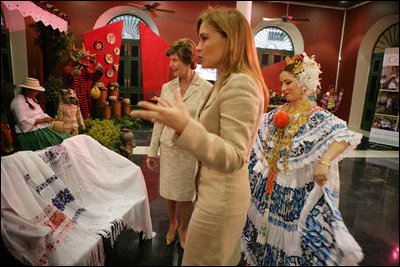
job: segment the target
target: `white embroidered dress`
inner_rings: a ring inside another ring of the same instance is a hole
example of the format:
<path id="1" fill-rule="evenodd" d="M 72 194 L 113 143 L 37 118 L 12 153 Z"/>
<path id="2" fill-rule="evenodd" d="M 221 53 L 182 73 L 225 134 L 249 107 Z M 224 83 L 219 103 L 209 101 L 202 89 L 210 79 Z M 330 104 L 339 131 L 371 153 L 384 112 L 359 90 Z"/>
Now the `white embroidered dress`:
<path id="1" fill-rule="evenodd" d="M 315 106 L 307 112 L 307 121 L 292 138 L 291 149 L 288 156 L 288 171 L 284 171 L 282 158 L 284 151 L 280 151 L 280 158 L 276 164 L 280 171 L 276 174 L 271 194 L 266 194 L 266 189 L 270 167 L 264 157 L 269 157 L 273 150 L 273 138 L 270 143 L 266 144 L 268 130 L 276 113 L 283 109 L 283 105 L 265 114 L 260 125 L 249 163 L 249 175 L 252 197 L 247 219 L 241 240 L 242 250 L 245 254 L 245 258 L 250 265 L 319 265 L 356 264 L 361 261 L 363 255 L 359 246 L 349 233 L 344 225 L 337 207 L 339 203 L 339 175 L 338 162 L 351 152 L 361 140 L 361 135 L 353 132 L 348 129 L 345 122 L 319 107 Z M 320 158 L 334 141 L 346 141 L 351 145 L 331 163 L 328 183 L 322 188 L 313 181 L 313 174 Z M 276 126 L 272 127 L 272 134 L 276 131 Z M 269 196 L 272 199 L 268 208 Z M 266 156 L 264 156 L 264 148 L 267 152 Z"/>

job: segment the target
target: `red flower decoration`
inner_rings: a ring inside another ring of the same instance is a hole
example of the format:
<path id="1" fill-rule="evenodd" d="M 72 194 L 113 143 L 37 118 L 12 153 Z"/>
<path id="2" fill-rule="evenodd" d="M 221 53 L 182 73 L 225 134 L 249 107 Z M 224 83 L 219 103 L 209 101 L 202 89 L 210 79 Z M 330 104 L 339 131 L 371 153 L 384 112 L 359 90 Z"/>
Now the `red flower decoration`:
<path id="1" fill-rule="evenodd" d="M 273 120 L 277 127 L 280 128 L 284 128 L 288 123 L 290 115 L 286 112 L 283 111 L 279 112 L 275 115 Z"/>

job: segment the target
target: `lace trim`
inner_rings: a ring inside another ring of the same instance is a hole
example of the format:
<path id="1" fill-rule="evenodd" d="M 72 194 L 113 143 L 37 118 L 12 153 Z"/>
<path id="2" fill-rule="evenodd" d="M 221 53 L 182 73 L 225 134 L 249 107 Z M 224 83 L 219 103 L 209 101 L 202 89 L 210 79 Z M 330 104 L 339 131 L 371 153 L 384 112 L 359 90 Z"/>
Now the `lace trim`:
<path id="1" fill-rule="evenodd" d="M 334 142 L 347 141 L 350 145 L 338 156 L 333 160 L 334 164 L 340 161 L 345 157 L 349 155 L 361 141 L 362 135 L 354 132 L 347 128 L 346 122 L 329 113 L 327 110 L 315 109 L 310 110 L 311 115 L 306 123 L 293 138 L 288 163 L 288 170 L 300 168 L 317 160 L 325 153 L 329 146 Z M 284 105 L 281 106 L 266 114 L 260 124 L 260 128 L 254 145 L 253 150 L 258 159 L 262 159 L 265 142 L 267 138 L 266 130 L 273 121 L 274 116 Z M 283 171 L 283 161 L 279 160 L 276 167 Z M 269 142 L 267 145 L 272 148 L 274 142 Z M 268 165 L 267 161 L 263 159 L 263 165 Z M 279 152 L 282 154 L 283 150 Z"/>

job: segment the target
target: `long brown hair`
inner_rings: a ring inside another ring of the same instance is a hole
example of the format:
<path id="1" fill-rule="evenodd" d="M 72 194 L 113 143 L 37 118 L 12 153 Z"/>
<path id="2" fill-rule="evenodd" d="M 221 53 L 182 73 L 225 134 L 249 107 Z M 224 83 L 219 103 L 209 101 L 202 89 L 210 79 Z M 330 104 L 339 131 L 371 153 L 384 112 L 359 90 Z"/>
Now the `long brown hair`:
<path id="1" fill-rule="evenodd" d="M 227 43 L 227 47 L 224 53 L 221 64 L 224 67 L 220 70 L 219 76 L 215 85 L 216 89 L 220 88 L 233 73 L 245 73 L 254 79 L 259 85 L 262 88 L 264 97 L 264 111 L 266 111 L 269 103 L 269 91 L 264 81 L 259 64 L 259 62 L 252 31 L 248 22 L 244 15 L 237 10 L 232 8 L 213 8 L 211 7 L 201 13 L 196 21 L 197 33 L 198 35 L 200 27 L 203 22 L 206 22 L 216 30 L 226 37 Z"/>

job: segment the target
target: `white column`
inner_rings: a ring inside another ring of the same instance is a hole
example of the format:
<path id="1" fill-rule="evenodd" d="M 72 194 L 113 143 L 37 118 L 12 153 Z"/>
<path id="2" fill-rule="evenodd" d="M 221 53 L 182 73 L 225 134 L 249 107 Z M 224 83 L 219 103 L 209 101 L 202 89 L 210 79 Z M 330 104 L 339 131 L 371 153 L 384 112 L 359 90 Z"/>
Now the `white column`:
<path id="1" fill-rule="evenodd" d="M 237 1 L 237 3 L 236 8 L 240 11 L 241 11 L 248 21 L 251 26 L 251 17 L 252 5 L 252 1 Z"/>
<path id="2" fill-rule="evenodd" d="M 28 77 L 28 52 L 26 36 L 26 29 L 25 22 L 24 18 L 18 10 L 8 10 L 2 0 L 1 5 L 6 24 L 10 34 L 10 41 L 11 61 L 12 67 L 13 83 L 16 84 L 22 83 L 25 77 Z M 13 94 L 16 94 L 15 90 Z"/>

